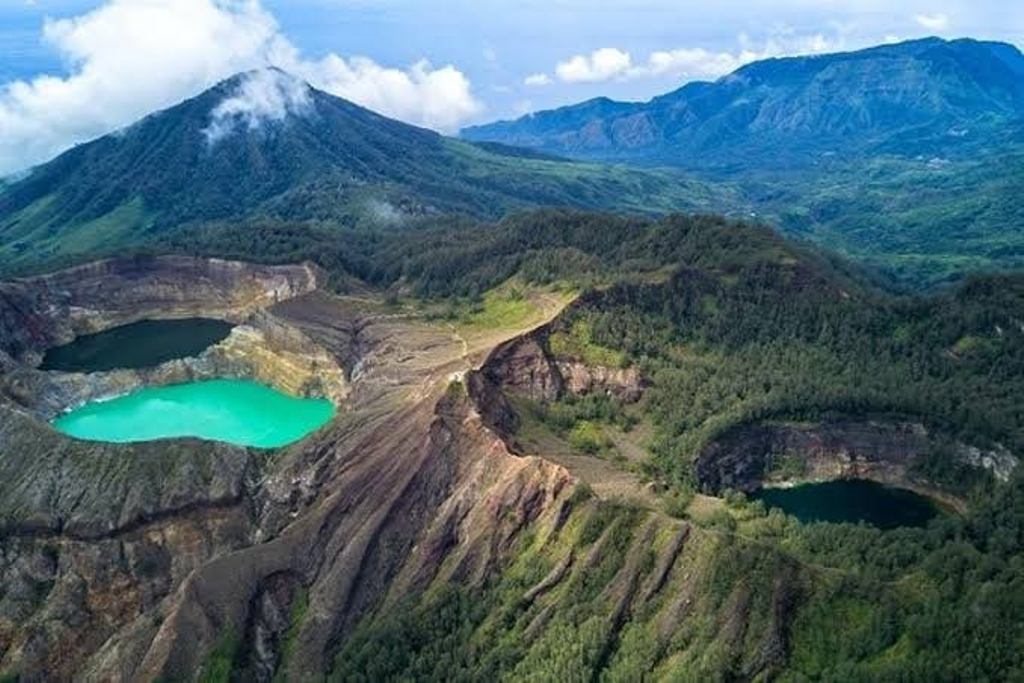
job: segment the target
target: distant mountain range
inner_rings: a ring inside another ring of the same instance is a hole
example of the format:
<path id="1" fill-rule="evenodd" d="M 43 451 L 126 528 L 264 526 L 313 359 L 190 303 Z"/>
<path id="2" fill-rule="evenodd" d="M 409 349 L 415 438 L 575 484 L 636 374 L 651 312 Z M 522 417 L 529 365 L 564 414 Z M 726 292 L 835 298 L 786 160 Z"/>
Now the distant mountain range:
<path id="1" fill-rule="evenodd" d="M 725 183 L 739 194 L 739 202 L 788 234 L 823 244 L 876 267 L 906 286 L 922 287 L 957 279 L 972 271 L 1024 267 L 1024 73 L 1024 54 L 1006 43 L 929 38 L 840 54 L 774 59 L 752 63 L 712 83 L 693 83 L 642 104 L 600 99 L 462 131 L 464 139 L 522 146 L 544 153 L 567 157 L 683 169 L 708 182 Z"/>
<path id="2" fill-rule="evenodd" d="M 579 158 L 669 164 L 697 170 L 737 170 L 799 166 L 837 155 L 846 158 L 875 153 L 930 154 L 984 138 L 997 126 L 1024 115 L 1024 56 L 1012 44 L 966 40 L 949 41 L 932 38 L 837 54 L 764 60 L 752 63 L 714 82 L 695 82 L 644 103 L 624 103 L 601 98 L 504 122 L 464 129 L 462 136 L 469 140 L 498 142 Z"/>
<path id="3" fill-rule="evenodd" d="M 675 173 L 655 172 L 638 174 L 607 166 L 566 161 L 498 144 L 473 144 L 395 121 L 318 90 L 276 69 L 241 74 L 179 105 L 154 114 L 121 131 L 77 147 L 6 186 L 0 185 L 0 270 L 30 270 L 150 242 L 170 229 L 190 224 L 268 217 L 281 220 L 325 223 L 340 227 L 392 227 L 424 216 L 456 214 L 493 218 L 515 208 L 554 205 L 651 212 L 717 208 L 719 191 Z"/>
<path id="4" fill-rule="evenodd" d="M 77 147 L 0 188 L 0 273 L 10 275 L 159 243 L 172 231 L 179 242 L 191 227 L 260 222 L 264 231 L 286 221 L 291 231 L 309 225 L 323 231 L 402 229 L 422 220 L 457 215 L 489 220 L 521 208 L 556 206 L 655 214 L 677 211 L 702 211 L 765 221 L 786 233 L 852 256 L 908 287 L 927 287 L 982 270 L 1024 268 L 1024 56 L 1012 45 L 971 40 L 925 39 L 841 54 L 766 60 L 748 65 L 713 83 L 693 83 L 643 104 L 602 99 L 464 131 L 459 140 L 383 117 L 271 68 L 239 75 L 195 97 L 118 132 Z"/>

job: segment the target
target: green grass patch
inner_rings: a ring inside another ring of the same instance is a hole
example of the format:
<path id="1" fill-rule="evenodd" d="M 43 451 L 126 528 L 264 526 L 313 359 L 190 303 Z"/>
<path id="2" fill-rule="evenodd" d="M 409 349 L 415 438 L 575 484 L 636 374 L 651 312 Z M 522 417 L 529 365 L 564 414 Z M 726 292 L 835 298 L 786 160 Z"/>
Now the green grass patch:
<path id="1" fill-rule="evenodd" d="M 580 318 L 574 321 L 568 332 L 561 331 L 553 333 L 549 336 L 548 342 L 551 353 L 559 358 L 568 358 L 580 361 L 587 365 L 620 368 L 628 367 L 628 357 L 622 352 L 594 343 L 591 324 L 585 319 Z"/>

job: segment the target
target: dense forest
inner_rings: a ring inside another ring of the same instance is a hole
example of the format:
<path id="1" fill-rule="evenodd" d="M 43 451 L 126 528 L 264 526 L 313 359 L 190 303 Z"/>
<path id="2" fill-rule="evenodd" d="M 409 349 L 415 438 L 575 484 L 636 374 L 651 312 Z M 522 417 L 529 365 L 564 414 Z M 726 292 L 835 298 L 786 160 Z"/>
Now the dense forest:
<path id="1" fill-rule="evenodd" d="M 659 220 L 565 211 L 521 213 L 494 224 L 427 222 L 410 231 L 334 233 L 305 226 L 272 223 L 234 224 L 167 237 L 160 249 L 277 262 L 314 261 L 327 270 L 336 289 L 365 284 L 424 299 L 475 299 L 513 276 L 534 284 L 561 283 L 585 290 L 580 302 L 562 320 L 563 328 L 584 332 L 584 343 L 623 352 L 655 381 L 648 410 L 666 428 L 661 449 L 667 468 L 734 423 L 777 416 L 813 418 L 832 411 L 848 414 L 895 413 L 919 417 L 951 435 L 983 446 L 998 442 L 1016 452 L 1024 446 L 1023 417 L 1017 398 L 1024 389 L 1024 277 L 1013 275 L 980 277 L 927 297 L 896 296 L 877 286 L 870 274 L 827 254 L 789 243 L 767 228 L 710 216 L 674 216 Z"/>
<path id="2" fill-rule="evenodd" d="M 516 563 L 480 590 L 445 585 L 418 602 L 400 606 L 362 625 L 336 659 L 331 680 L 473 680 L 612 681 L 651 680 L 720 681 L 749 679 L 748 663 L 764 651 L 756 636 L 773 615 L 773 599 L 782 585 L 796 604 L 787 627 L 788 646 L 783 665 L 769 676 L 784 681 L 1017 681 L 1024 673 L 1024 626 L 1018 617 L 1024 606 L 1024 479 L 1019 477 L 978 504 L 967 518 L 943 517 L 924 529 L 877 530 L 863 525 L 802 524 L 744 502 L 734 503 L 730 513 L 692 533 L 682 589 L 694 608 L 686 625 L 667 638 L 656 618 L 671 597 L 664 597 L 615 624 L 613 598 L 604 587 L 630 562 L 630 537 L 639 531 L 644 515 L 638 510 L 606 504 L 577 515 L 583 519 L 540 550 L 524 543 Z M 601 537 L 599 563 L 573 570 L 565 588 L 551 599 L 553 613 L 540 611 L 521 597 L 556 567 L 558 554 L 568 547 L 582 558 L 595 548 Z M 721 642 L 721 624 L 736 618 L 733 588 L 739 585 L 754 601 L 743 608 L 749 636 L 730 643 Z M 533 624 L 548 617 L 542 631 Z"/>
<path id="3" fill-rule="evenodd" d="M 1000 445 L 1018 454 L 1024 447 L 1024 278 L 1018 275 L 978 277 L 927 297 L 889 294 L 872 275 L 827 254 L 789 243 L 764 227 L 707 216 L 674 216 L 658 220 L 560 211 L 521 213 L 490 224 L 423 223 L 403 232 L 345 233 L 276 224 L 209 226 L 200 239 L 168 237 L 160 249 L 282 261 L 312 259 L 327 269 L 337 290 L 369 284 L 405 298 L 473 300 L 513 276 L 525 283 L 560 283 L 583 291 L 551 335 L 563 351 L 593 354 L 605 363 L 637 364 L 651 384 L 641 404 L 628 410 L 655 426 L 645 476 L 666 482 L 684 500 L 694 489 L 692 458 L 710 441 L 736 425 L 764 419 L 818 420 L 832 416 L 897 416 L 919 420 L 946 438 L 985 447 Z M 971 501 L 967 516 L 941 515 L 926 528 L 883 531 L 865 526 L 799 523 L 741 498 L 731 499 L 729 514 L 711 520 L 709 531 L 734 540 L 708 546 L 703 570 L 769 590 L 791 564 L 798 568 L 800 601 L 790 624 L 789 649 L 781 680 L 1007 680 L 1024 675 L 1024 627 L 1017 617 L 1024 604 L 1024 476 L 1001 484 L 938 451 L 924 465 L 922 474 Z M 659 641 L 641 613 L 622 626 L 612 653 L 601 651 L 608 635 L 600 617 L 603 594 L 586 592 L 587 578 L 557 604 L 566 615 L 537 638 L 513 597 L 552 568 L 555 558 L 523 549 L 523 560 L 481 591 L 453 587 L 365 624 L 335 662 L 338 680 L 528 678 L 539 680 L 625 680 L 641 669 L 659 675 L 721 675 L 721 662 L 702 668 L 689 659 L 697 647 L 718 648 L 709 632 L 666 643 Z M 624 410 L 607 401 L 565 401 L 549 408 L 567 433 L 580 423 L 623 421 Z M 710 583 L 698 589 L 711 615 L 725 607 Z M 637 524 L 628 508 L 602 518 L 605 525 Z M 624 547 L 607 555 L 609 577 L 628 554 Z M 594 541 L 592 530 L 564 541 L 584 549 Z M 752 619 L 764 618 L 768 605 L 752 607 Z"/>

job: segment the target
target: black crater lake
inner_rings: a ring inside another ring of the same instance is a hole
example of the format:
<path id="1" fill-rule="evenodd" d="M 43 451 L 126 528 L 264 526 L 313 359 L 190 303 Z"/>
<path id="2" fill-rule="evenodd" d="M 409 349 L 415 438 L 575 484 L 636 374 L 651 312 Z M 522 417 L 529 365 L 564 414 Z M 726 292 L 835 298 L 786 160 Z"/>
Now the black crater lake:
<path id="1" fill-rule="evenodd" d="M 45 355 L 40 369 L 68 372 L 100 372 L 118 369 L 137 369 L 157 366 L 167 361 L 194 356 L 227 337 L 234 325 L 223 321 L 201 318 L 172 320 L 148 320 L 118 327 L 94 334 L 80 336 L 68 344 L 50 349 Z"/>
<path id="2" fill-rule="evenodd" d="M 763 501 L 768 508 L 778 508 L 804 522 L 865 523 L 884 529 L 924 526 L 939 513 L 937 507 L 928 499 L 911 491 L 862 480 L 842 480 L 829 482 L 805 484 L 787 488 L 764 488 L 751 495 L 753 499 Z"/>

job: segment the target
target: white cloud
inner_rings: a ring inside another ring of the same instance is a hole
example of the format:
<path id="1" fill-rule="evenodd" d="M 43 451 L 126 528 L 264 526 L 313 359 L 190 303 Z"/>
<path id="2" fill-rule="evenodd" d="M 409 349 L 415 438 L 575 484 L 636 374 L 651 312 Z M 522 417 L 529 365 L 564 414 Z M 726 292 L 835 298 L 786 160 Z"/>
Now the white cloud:
<path id="1" fill-rule="evenodd" d="M 915 15 L 914 20 L 922 27 L 931 31 L 944 31 L 949 27 L 950 21 L 947 15 L 940 13 L 934 14 L 925 14 Z"/>
<path id="2" fill-rule="evenodd" d="M 631 57 L 629 53 L 615 48 L 601 48 L 588 55 L 577 55 L 566 61 L 558 64 L 556 68 L 556 73 L 561 80 L 569 83 L 584 82 L 597 82 L 610 80 L 621 77 L 628 72 L 631 67 Z"/>
<path id="3" fill-rule="evenodd" d="M 208 143 L 212 145 L 238 128 L 243 127 L 249 130 L 259 129 L 265 122 L 282 121 L 290 114 L 303 115 L 311 109 L 313 103 L 308 83 L 276 69 L 262 69 L 246 74 L 235 91 L 215 107 L 208 127 L 203 131 Z"/>
<path id="4" fill-rule="evenodd" d="M 453 130 L 481 109 L 467 78 L 453 66 L 434 67 L 422 61 L 407 69 L 384 67 L 367 58 L 346 58 L 335 54 L 316 61 L 305 60 L 280 30 L 274 17 L 256 0 L 108 0 L 98 8 L 74 18 L 46 22 L 42 36 L 68 64 L 69 74 L 64 77 L 43 75 L 27 81 L 16 81 L 0 86 L 0 177 L 43 161 L 74 145 L 124 126 L 154 110 L 169 106 L 239 72 L 275 65 L 297 75 L 318 87 L 393 117 L 445 131 Z"/>
<path id="5" fill-rule="evenodd" d="M 682 48 L 669 51 L 658 51 L 651 54 L 646 64 L 633 70 L 630 74 L 636 77 L 645 76 L 680 75 L 698 78 L 715 78 L 735 70 L 744 64 L 755 59 L 754 53 L 744 51 L 734 54 L 726 52 L 711 52 L 701 48 Z"/>
<path id="6" fill-rule="evenodd" d="M 285 70 L 304 78 L 318 88 L 353 101 L 383 114 L 435 129 L 448 132 L 456 130 L 462 123 L 482 110 L 482 106 L 473 96 L 470 82 L 463 73 L 451 65 L 433 69 L 429 62 L 422 60 L 406 70 L 381 66 L 372 60 L 364 57 L 344 58 L 333 54 L 319 61 L 307 62 L 296 59 L 283 59 L 278 62 Z"/>
<path id="7" fill-rule="evenodd" d="M 547 73 L 538 73 L 527 76 L 524 80 L 524 84 L 527 86 L 536 87 L 541 87 L 549 85 L 553 82 L 551 78 Z"/>
<path id="8" fill-rule="evenodd" d="M 756 46 L 745 34 L 739 37 L 740 48 L 736 52 L 707 50 L 703 48 L 682 48 L 654 51 L 643 61 L 636 63 L 628 52 L 615 48 L 602 48 L 588 55 L 577 55 L 557 65 L 556 72 L 560 80 L 570 83 L 610 81 L 657 77 L 715 78 L 725 75 L 750 62 L 777 56 L 822 53 L 842 49 L 842 40 L 830 39 L 821 34 L 802 36 L 787 31 Z"/>

